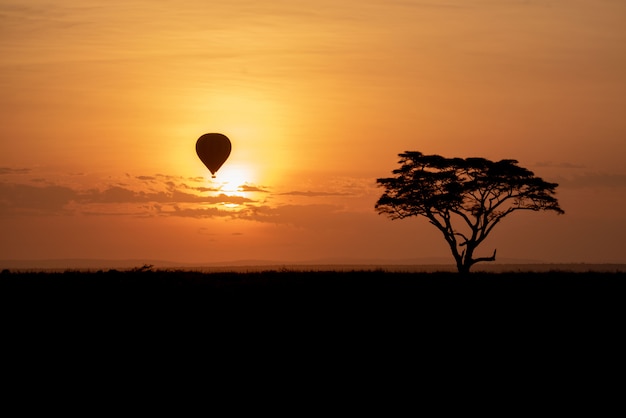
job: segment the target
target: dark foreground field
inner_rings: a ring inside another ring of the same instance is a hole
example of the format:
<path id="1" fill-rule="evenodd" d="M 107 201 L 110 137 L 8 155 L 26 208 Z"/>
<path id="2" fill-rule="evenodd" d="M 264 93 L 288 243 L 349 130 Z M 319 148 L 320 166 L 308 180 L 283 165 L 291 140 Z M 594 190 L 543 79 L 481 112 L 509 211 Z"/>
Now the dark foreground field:
<path id="1" fill-rule="evenodd" d="M 219 293 L 230 293 L 311 291 L 316 293 L 349 292 L 392 292 L 408 290 L 469 291 L 478 290 L 531 289 L 574 290 L 620 286 L 626 278 L 626 271 L 562 271 L 526 272 L 522 271 L 506 272 L 487 272 L 481 271 L 465 276 L 450 271 L 430 272 L 395 271 L 384 269 L 322 270 L 303 270 L 286 268 L 244 271 L 216 271 L 153 269 L 149 266 L 124 270 L 115 269 L 92 271 L 73 270 L 59 271 L 46 271 L 4 270 L 0 275 L 0 289 L 7 291 L 79 291 L 113 291 L 118 292 L 133 291 L 200 291 L 207 295 Z"/>
<path id="2" fill-rule="evenodd" d="M 147 306 L 165 309 L 175 306 L 184 309 L 222 307 L 245 309 L 286 307 L 292 310 L 353 308 L 363 310 L 387 309 L 392 310 L 432 309 L 441 313 L 498 309 L 504 310 L 521 309 L 529 313 L 539 309 L 611 309 L 621 307 L 626 287 L 626 272 L 548 272 L 474 273 L 465 277 L 449 272 L 427 273 L 392 272 L 383 270 L 321 271 L 273 270 L 243 273 L 231 272 L 207 272 L 176 270 L 157 270 L 137 268 L 124 271 L 113 270 L 93 272 L 70 271 L 54 273 L 50 272 L 16 272 L 4 271 L 0 276 L 0 296 L 5 304 L 18 303 L 36 306 L 43 304 L 60 307 L 76 304 L 87 308 L 95 306 Z"/>
<path id="3" fill-rule="evenodd" d="M 474 344 L 477 335 L 497 341 L 514 338 L 517 344 L 523 344 L 529 337 L 542 339 L 542 344 L 566 334 L 581 339 L 577 344 L 616 338 L 620 340 L 626 311 L 626 272 L 473 273 L 466 277 L 451 272 L 425 273 L 390 272 L 385 270 L 311 271 L 271 270 L 244 273 L 155 270 L 138 268 L 124 271 L 42 273 L 38 272 L 0 273 L 0 301 L 6 323 L 28 320 L 33 328 L 50 330 L 68 326 L 85 332 L 105 326 L 111 332 L 125 331 L 127 335 L 139 335 L 146 330 L 186 330 L 185 335 L 221 340 L 223 334 L 256 335 L 260 342 L 277 329 L 281 338 L 324 334 L 343 341 L 353 335 L 370 338 L 413 341 L 421 339 L 423 344 L 434 344 L 434 339 L 448 340 L 452 346 Z"/>
<path id="4" fill-rule="evenodd" d="M 524 398 L 510 401 L 510 405 L 525 405 L 530 397 L 554 397 L 554 388 L 565 384 L 579 389 L 607 382 L 624 355 L 622 342 L 626 274 L 620 273 L 478 273 L 463 278 L 454 273 L 407 273 L 382 271 L 299 271 L 277 270 L 246 273 L 177 271 L 136 269 L 127 271 L 44 273 L 2 273 L 0 278 L 3 348 L 13 350 L 3 359 L 21 367 L 34 364 L 45 370 L 54 365 L 53 377 L 66 373 L 67 364 L 84 371 L 84 376 L 111 376 L 117 384 L 134 384 L 123 377 L 134 370 L 158 382 L 165 372 L 182 371 L 238 390 L 252 375 L 254 391 L 267 388 L 276 377 L 284 384 L 277 392 L 304 390 L 296 382 L 315 382 L 321 394 L 329 391 L 341 397 L 355 384 L 374 397 L 391 384 L 410 399 L 421 391 L 412 385 L 421 383 L 442 395 L 455 385 L 480 391 L 479 401 L 513 395 Z M 369 405 L 369 400 L 361 398 L 358 404 Z M 325 397 L 310 389 L 304 392 Z"/>

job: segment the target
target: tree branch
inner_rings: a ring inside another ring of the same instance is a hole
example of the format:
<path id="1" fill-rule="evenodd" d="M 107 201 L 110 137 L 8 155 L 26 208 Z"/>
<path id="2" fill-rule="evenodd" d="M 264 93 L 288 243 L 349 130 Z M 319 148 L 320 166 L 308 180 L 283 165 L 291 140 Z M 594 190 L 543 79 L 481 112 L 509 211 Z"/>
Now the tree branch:
<path id="1" fill-rule="evenodd" d="M 495 261 L 496 259 L 496 250 L 498 249 L 494 249 L 493 255 L 489 257 L 483 257 L 475 259 L 472 260 L 472 264 L 474 264 L 480 262 L 484 262 Z"/>

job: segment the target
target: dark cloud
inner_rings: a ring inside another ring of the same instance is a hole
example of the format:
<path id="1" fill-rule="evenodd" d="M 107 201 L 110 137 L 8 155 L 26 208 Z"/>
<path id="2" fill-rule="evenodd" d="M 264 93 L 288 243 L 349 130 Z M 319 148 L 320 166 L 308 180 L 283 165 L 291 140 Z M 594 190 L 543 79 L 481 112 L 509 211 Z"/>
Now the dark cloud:
<path id="1" fill-rule="evenodd" d="M 8 184 L 0 183 L 0 214 L 50 213 L 57 214 L 63 212 L 66 205 L 76 197 L 76 192 L 70 188 L 59 186 L 51 186 L 41 187 L 19 184 Z"/>
<path id="2" fill-rule="evenodd" d="M 96 189 L 94 189 L 78 195 L 76 199 L 81 203 L 117 203 L 140 202 L 147 202 L 151 200 L 147 198 L 147 194 L 143 192 L 136 192 L 124 187 L 117 186 L 113 186 L 101 191 Z"/>
<path id="3" fill-rule="evenodd" d="M 216 188 L 198 187 L 190 187 L 185 185 L 184 187 L 202 192 L 215 192 L 220 191 L 220 188 Z"/>
<path id="4" fill-rule="evenodd" d="M 556 179 L 556 182 L 560 184 L 562 187 L 571 188 L 622 188 L 626 187 L 626 174 L 598 173 L 587 173 L 585 174 L 576 176 L 569 178 L 563 177 Z"/>
<path id="5" fill-rule="evenodd" d="M 175 190 L 169 190 L 165 192 L 151 192 L 137 191 L 117 186 L 113 186 L 102 191 L 98 190 L 92 190 L 77 195 L 75 199 L 81 203 L 140 203 L 144 202 L 167 203 L 171 204 L 176 203 L 200 203 L 209 204 L 228 203 L 239 204 L 253 202 L 253 200 L 239 196 L 232 196 L 222 193 L 216 196 L 200 196 Z"/>
<path id="6" fill-rule="evenodd" d="M 197 203 L 207 203 L 216 204 L 220 203 L 231 204 L 236 204 L 253 203 L 254 200 L 245 197 L 233 195 L 230 195 L 222 193 L 216 196 L 197 196 L 176 191 L 172 194 L 176 199 L 174 200 L 178 202 Z"/>
<path id="7" fill-rule="evenodd" d="M 218 208 L 214 207 L 204 208 L 181 208 L 177 206 L 170 211 L 166 211 L 164 210 L 158 214 L 165 216 L 187 217 L 194 218 L 205 218 L 228 217 L 233 217 L 236 215 L 231 211 L 225 210 Z"/>
<path id="8" fill-rule="evenodd" d="M 244 185 L 240 185 L 238 188 L 239 191 L 246 192 L 259 192 L 268 193 L 269 191 L 263 188 L 257 186 L 253 186 L 245 184 Z"/>
<path id="9" fill-rule="evenodd" d="M 544 162 L 539 162 L 535 164 L 536 167 L 547 168 L 555 168 L 576 169 L 581 169 L 586 167 L 583 165 L 566 162 L 562 162 L 542 161 Z"/>
<path id="10" fill-rule="evenodd" d="M 206 179 L 202 177 L 190 177 L 186 178 L 179 176 L 174 176 L 162 174 L 157 174 L 153 175 L 144 175 L 134 176 L 135 179 L 156 184 L 160 184 L 166 186 L 167 189 L 172 190 L 180 188 L 202 192 L 221 192 L 224 186 L 212 187 L 190 185 L 185 182 L 198 183 L 203 183 L 204 185 Z M 255 192 L 270 193 L 267 187 L 245 184 L 238 186 L 237 191 L 240 192 Z M 131 177 L 128 173 L 126 177 Z"/>
<path id="11" fill-rule="evenodd" d="M 302 191 L 291 191 L 287 192 L 279 193 L 279 195 L 284 195 L 301 196 L 312 197 L 335 196 L 349 196 L 353 193 L 337 192 L 324 192 Z"/>
<path id="12" fill-rule="evenodd" d="M 158 177 L 170 180 L 180 180 L 184 178 L 181 176 L 177 176 L 162 174 L 158 173 L 154 175 L 156 176 L 154 177 Z"/>
<path id="13" fill-rule="evenodd" d="M 27 184 L 0 183 L 0 215 L 7 216 L 37 214 L 66 214 L 77 213 L 92 216 L 177 217 L 199 218 L 233 218 L 257 222 L 288 225 L 311 228 L 327 228 L 336 227 L 346 220 L 342 207 L 334 205 L 288 205 L 270 206 L 245 196 L 245 192 L 269 193 L 269 188 L 261 186 L 245 184 L 240 186 L 236 194 L 231 194 L 212 188 L 196 187 L 180 182 L 174 176 L 156 175 L 152 176 L 125 176 L 136 181 L 127 183 L 113 182 L 103 189 L 81 189 L 42 182 Z M 313 197 L 318 196 L 346 196 L 350 193 L 331 192 L 291 191 L 282 195 Z M 150 188 L 146 188 L 146 182 L 150 182 Z"/>
<path id="14" fill-rule="evenodd" d="M 251 204 L 243 204 L 231 209 L 224 206 L 196 207 L 185 207 L 181 204 L 172 206 L 152 207 L 155 216 L 170 216 L 194 218 L 229 218 L 264 223 L 293 226 L 301 228 L 326 229 L 335 229 L 350 221 L 354 213 L 346 212 L 342 206 L 317 204 L 313 205 L 286 205 L 274 207 Z"/>
<path id="15" fill-rule="evenodd" d="M 242 196 L 230 195 L 223 193 L 216 195 L 197 195 L 183 192 L 171 186 L 165 191 L 136 191 L 124 186 L 114 185 L 102 190 L 97 189 L 77 190 L 65 186 L 49 185 L 36 186 L 23 184 L 0 183 L 0 214 L 5 215 L 42 213 L 53 214 L 68 213 L 76 209 L 86 214 L 112 214 L 110 210 L 91 210 L 88 205 L 106 205 L 145 204 L 139 209 L 149 212 L 166 214 L 165 211 L 158 211 L 159 205 L 194 204 L 203 204 L 207 205 L 224 204 L 244 205 L 254 203 L 254 200 Z M 209 215 L 214 216 L 208 209 L 204 209 L 199 213 L 203 218 Z M 87 207 L 81 209 L 74 206 L 81 205 Z M 179 216 L 189 216 L 179 211 Z M 151 210 L 147 209 L 147 204 L 151 204 Z M 70 210 L 70 203 L 74 209 Z"/>
<path id="16" fill-rule="evenodd" d="M 26 174 L 31 172 L 31 170 L 27 168 L 16 168 L 4 167 L 0 167 L 0 175 L 15 174 Z"/>
<path id="17" fill-rule="evenodd" d="M 293 226 L 304 227 L 310 226 L 332 228 L 334 223 L 329 220 L 336 217 L 340 214 L 344 213 L 342 206 L 322 204 L 315 204 L 313 205 L 284 205 L 276 207 L 264 206 L 256 206 L 247 208 L 245 211 L 240 211 L 237 215 L 238 218 L 268 223 L 281 224 L 288 224 Z"/>
<path id="18" fill-rule="evenodd" d="M 129 216 L 137 218 L 142 218 L 154 216 L 151 214 L 146 212 L 142 213 L 132 212 L 111 212 L 92 210 L 94 211 L 84 210 L 79 213 L 85 216 L 106 216 L 110 217 Z"/>
<path id="19" fill-rule="evenodd" d="M 243 196 L 230 195 L 223 193 L 200 196 L 188 192 L 183 188 L 155 191 L 135 190 L 125 186 L 112 185 L 104 189 L 75 190 L 69 187 L 54 185 L 29 185 L 0 183 L 0 216 L 80 214 L 86 216 L 129 217 L 171 217 L 205 219 L 234 219 L 320 231 L 338 230 L 353 222 L 358 213 L 346 211 L 343 206 L 330 204 L 318 204 L 298 205 L 292 204 L 273 206 L 263 204 Z M 336 193 L 323 193 L 322 195 L 336 196 Z M 257 186 L 248 186 L 251 190 Z M 315 193 L 306 193 L 307 197 Z"/>

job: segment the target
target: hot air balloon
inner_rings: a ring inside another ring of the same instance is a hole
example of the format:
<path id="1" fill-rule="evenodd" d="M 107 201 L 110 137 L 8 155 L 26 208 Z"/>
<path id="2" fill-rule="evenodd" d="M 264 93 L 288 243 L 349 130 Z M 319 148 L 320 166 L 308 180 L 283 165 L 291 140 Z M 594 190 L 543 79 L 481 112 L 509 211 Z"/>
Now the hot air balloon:
<path id="1" fill-rule="evenodd" d="M 210 171 L 214 178 L 217 171 L 223 164 L 229 156 L 231 151 L 231 142 L 225 135 L 218 133 L 208 133 L 201 136 L 196 143 L 196 151 L 199 158 Z"/>

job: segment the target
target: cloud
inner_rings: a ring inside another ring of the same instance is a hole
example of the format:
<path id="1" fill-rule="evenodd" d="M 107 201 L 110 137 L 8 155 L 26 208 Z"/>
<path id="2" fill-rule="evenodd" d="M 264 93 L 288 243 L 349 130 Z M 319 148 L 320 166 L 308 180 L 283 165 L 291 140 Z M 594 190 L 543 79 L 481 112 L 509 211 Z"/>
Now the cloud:
<path id="1" fill-rule="evenodd" d="M 194 204 L 199 205 L 238 205 L 253 204 L 254 200 L 244 196 L 236 195 L 230 195 L 226 193 L 198 195 L 180 190 L 179 186 L 169 181 L 164 183 L 165 190 L 137 190 L 128 185 L 113 184 L 103 189 L 91 189 L 83 190 L 71 187 L 45 183 L 34 185 L 14 183 L 0 183 L 0 214 L 4 216 L 12 215 L 43 214 L 57 214 L 79 212 L 85 214 L 125 214 L 168 215 L 189 216 L 194 212 L 200 217 L 213 216 L 219 212 L 212 212 L 206 208 L 196 212 L 185 211 L 178 209 L 167 212 L 158 210 L 160 204 L 169 206 Z"/>
<path id="2" fill-rule="evenodd" d="M 153 192 L 135 191 L 130 189 L 117 186 L 113 186 L 103 190 L 91 190 L 84 193 L 76 194 L 75 199 L 81 203 L 138 203 L 148 202 L 163 203 L 197 203 L 212 204 L 225 203 L 240 204 L 254 202 L 254 200 L 245 197 L 225 194 L 201 196 L 176 190 L 172 190 L 163 192 Z"/>
<path id="3" fill-rule="evenodd" d="M 287 190 L 274 194 L 277 196 L 288 196 L 308 198 L 327 197 L 332 197 L 359 198 L 368 195 L 377 190 L 377 185 L 373 178 L 369 177 L 334 176 L 323 184 L 315 183 L 304 180 L 297 190 Z"/>
<path id="4" fill-rule="evenodd" d="M 352 195 L 352 193 L 340 192 L 323 192 L 303 191 L 292 191 L 288 192 L 279 193 L 279 195 L 303 196 L 310 197 L 335 196 L 347 196 Z"/>
<path id="5" fill-rule="evenodd" d="M 17 174 L 26 174 L 31 172 L 31 169 L 25 168 L 16 168 L 4 167 L 0 167 L 0 175 Z"/>
<path id="6" fill-rule="evenodd" d="M 216 188 L 200 187 L 190 187 L 186 185 L 182 185 L 182 187 L 183 187 L 195 190 L 202 192 L 213 192 L 220 191 L 220 188 Z"/>
<path id="7" fill-rule="evenodd" d="M 192 218 L 205 218 L 228 217 L 232 218 L 236 216 L 235 212 L 214 207 L 202 208 L 182 208 L 178 206 L 174 206 L 171 210 L 161 210 L 158 215 L 165 216 L 185 217 Z"/>
<path id="8" fill-rule="evenodd" d="M 82 203 L 116 203 L 139 202 L 143 202 L 150 201 L 145 193 L 141 192 L 135 192 L 126 188 L 118 186 L 112 186 L 102 191 L 95 189 L 93 189 L 85 193 L 77 194 L 76 199 L 77 200 Z"/>
<path id="9" fill-rule="evenodd" d="M 245 184 L 244 185 L 240 185 L 238 188 L 239 191 L 246 192 L 259 192 L 268 193 L 269 191 L 263 188 L 257 186 L 253 186 Z"/>
<path id="10" fill-rule="evenodd" d="M 286 224 L 298 227 L 332 228 L 337 226 L 338 222 L 332 222 L 331 219 L 335 219 L 341 214 L 345 214 L 343 206 L 324 204 L 300 205 L 295 205 L 289 204 L 276 207 L 264 206 L 258 206 L 250 207 L 245 210 L 238 213 L 236 218 L 260 222 L 278 224 Z"/>
<path id="11" fill-rule="evenodd" d="M 0 183 L 0 215 L 15 214 L 44 213 L 59 214 L 65 211 L 65 207 L 70 201 L 76 197 L 76 192 L 70 188 L 61 186 L 53 186 L 39 187 L 21 184 L 12 184 Z"/>
<path id="12" fill-rule="evenodd" d="M 0 216 L 35 215 L 79 214 L 93 216 L 174 217 L 204 219 L 208 218 L 237 219 L 255 222 L 285 225 L 306 228 L 327 228 L 337 227 L 348 220 L 344 206 L 332 204 L 309 204 L 299 205 L 273 198 L 279 196 L 301 196 L 305 198 L 321 197 L 354 196 L 355 182 L 330 185 L 330 191 L 289 191 L 275 195 L 268 187 L 246 184 L 239 186 L 236 192 L 229 193 L 218 188 L 195 187 L 193 179 L 158 174 L 154 175 L 124 175 L 123 182 L 111 177 L 99 188 L 81 188 L 72 179 L 70 185 L 61 185 L 45 182 L 34 183 L 29 179 L 30 184 L 0 183 Z M 252 198 L 255 193 L 264 193 L 268 197 L 262 201 Z"/>
<path id="13" fill-rule="evenodd" d="M 153 176 L 163 178 L 169 180 L 181 180 L 184 178 L 181 176 L 175 176 L 158 173 Z"/>
<path id="14" fill-rule="evenodd" d="M 566 162 L 557 162 L 547 161 L 543 161 L 541 162 L 536 162 L 535 166 L 543 168 L 554 168 L 577 169 L 581 169 L 586 167 L 583 165 Z"/>
<path id="15" fill-rule="evenodd" d="M 585 174 L 579 175 L 569 178 L 561 177 L 556 180 L 562 187 L 569 188 L 622 188 L 626 187 L 626 174 L 604 173 L 587 173 Z"/>

